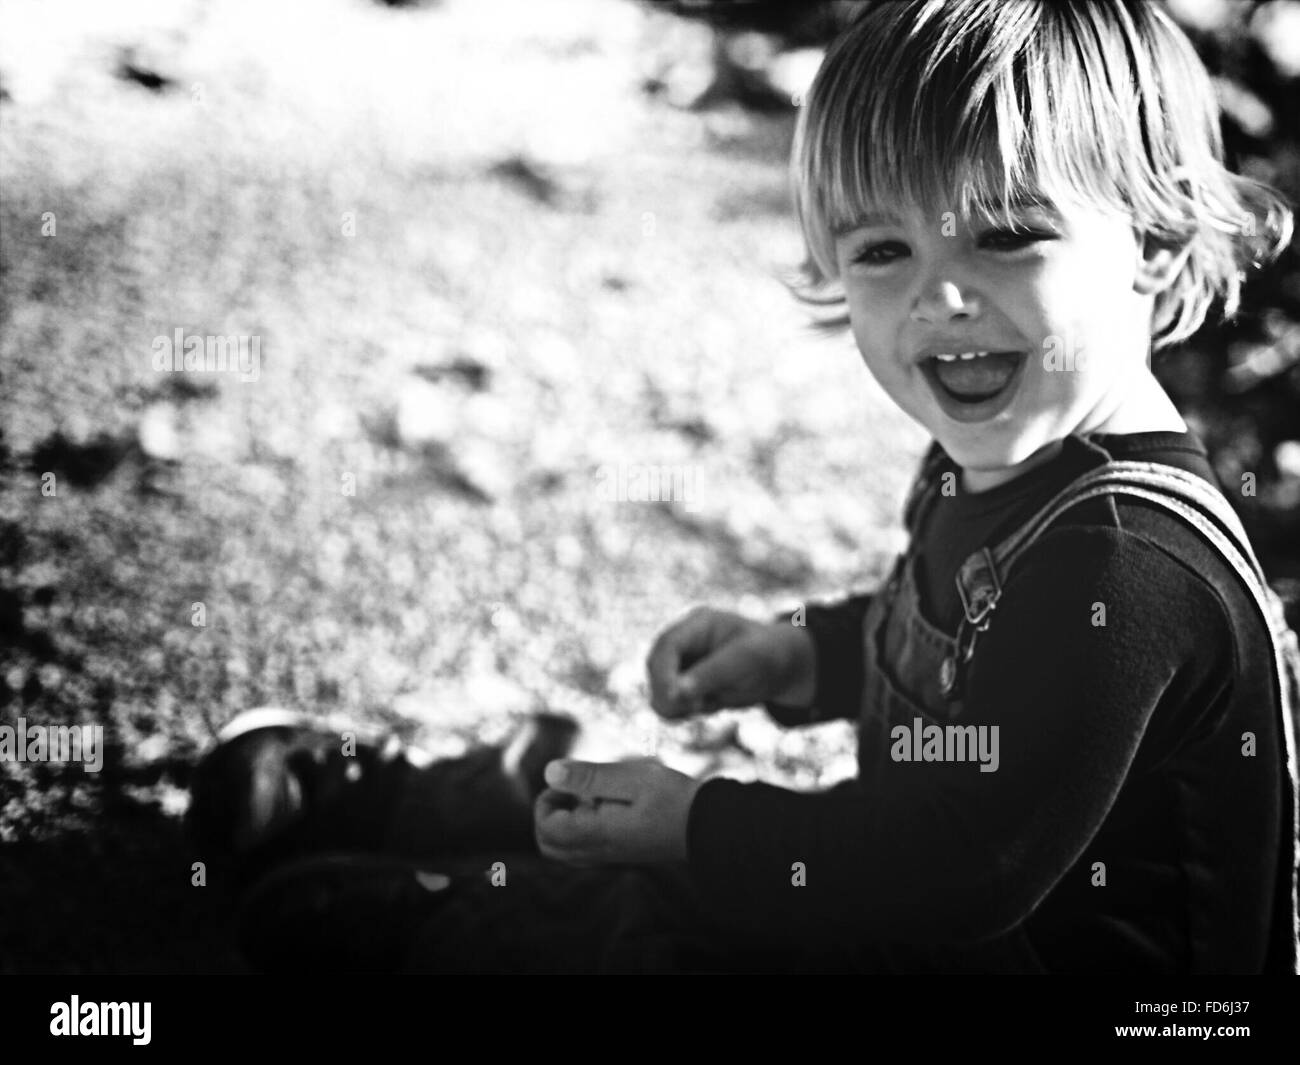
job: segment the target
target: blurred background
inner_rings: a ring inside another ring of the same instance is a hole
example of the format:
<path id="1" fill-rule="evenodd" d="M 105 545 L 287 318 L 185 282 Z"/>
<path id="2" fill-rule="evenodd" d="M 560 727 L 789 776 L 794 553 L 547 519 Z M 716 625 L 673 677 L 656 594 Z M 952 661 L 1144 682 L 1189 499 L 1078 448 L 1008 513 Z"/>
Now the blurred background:
<path id="1" fill-rule="evenodd" d="M 683 768 L 821 787 L 854 772 L 852 734 L 847 724 L 782 735 L 758 709 L 676 728 L 657 725 L 645 696 L 642 661 L 655 632 L 697 601 L 759 615 L 873 586 L 900 545 L 899 506 L 926 441 L 865 374 L 849 337 L 817 338 L 778 280 L 802 255 L 785 174 L 797 103 L 852 3 L 650 3 L 631 0 L 453 0 L 405 4 L 352 0 L 4 0 L 0 15 L 0 722 L 103 724 L 109 747 L 103 769 L 0 762 L 0 973 L 238 970 L 220 890 L 190 886 L 195 852 L 182 830 L 190 765 L 226 721 L 249 706 L 287 705 L 390 729 L 442 756 L 501 739 L 528 712 L 548 708 Z M 1232 493 L 1278 587 L 1294 598 L 1300 572 L 1300 273 L 1294 249 L 1249 286 L 1241 315 L 1158 360 L 1157 369 L 1231 488 L 1255 473 L 1256 494 Z M 1300 184 L 1300 2 L 1181 0 L 1169 4 L 1216 76 L 1233 164 L 1296 197 Z M 156 340 L 181 335 L 258 338 L 256 372 L 167 372 L 155 368 Z M 691 496 L 653 503 L 609 493 L 645 466 L 684 471 Z M 41 921 L 13 917 L 39 898 Z"/>

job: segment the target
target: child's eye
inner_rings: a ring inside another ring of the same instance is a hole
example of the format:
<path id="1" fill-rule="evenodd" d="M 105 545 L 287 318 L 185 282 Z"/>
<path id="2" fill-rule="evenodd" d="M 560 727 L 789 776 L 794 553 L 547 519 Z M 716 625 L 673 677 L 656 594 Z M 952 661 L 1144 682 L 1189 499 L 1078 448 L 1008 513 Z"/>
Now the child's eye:
<path id="1" fill-rule="evenodd" d="M 1002 228 L 988 231 L 980 238 L 981 245 L 998 251 L 1013 251 L 1025 248 L 1037 243 L 1056 239 L 1056 234 L 1043 230 L 1024 228 Z"/>
<path id="2" fill-rule="evenodd" d="M 851 264 L 880 265 L 885 265 L 908 253 L 907 246 L 897 241 L 885 241 L 865 245 L 851 255 L 849 260 Z"/>

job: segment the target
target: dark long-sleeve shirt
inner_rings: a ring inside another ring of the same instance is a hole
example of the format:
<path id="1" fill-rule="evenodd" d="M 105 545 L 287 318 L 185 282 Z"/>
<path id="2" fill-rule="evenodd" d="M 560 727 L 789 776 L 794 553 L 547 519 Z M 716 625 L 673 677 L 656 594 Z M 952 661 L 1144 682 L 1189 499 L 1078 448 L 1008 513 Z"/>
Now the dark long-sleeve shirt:
<path id="1" fill-rule="evenodd" d="M 851 780 L 822 793 L 798 793 L 759 783 L 710 780 L 697 792 L 688 822 L 689 863 L 697 888 L 727 922 L 763 939 L 816 947 L 861 943 L 962 944 L 1023 930 L 1048 970 L 1257 971 L 1265 968 L 1270 930 L 1286 916 L 1277 888 L 1283 759 L 1273 692 L 1271 643 L 1251 599 L 1228 563 L 1181 520 L 1138 499 L 1105 497 L 1076 505 L 1024 554 L 1008 578 L 993 623 L 980 639 L 969 671 L 962 724 L 1000 726 L 1000 767 L 986 776 L 944 762 L 918 763 L 883 789 L 870 780 Z M 1158 432 L 1070 439 L 1052 462 L 979 495 L 958 491 L 937 503 L 916 535 L 922 611 L 950 634 L 960 614 L 953 577 L 965 556 L 1011 532 L 1070 481 L 1105 457 L 1169 463 L 1214 481 L 1200 443 L 1192 434 Z M 862 622 L 870 596 L 806 611 L 816 654 L 816 694 L 810 710 L 770 709 L 785 724 L 859 715 L 863 677 Z M 1096 625 L 1096 603 L 1105 604 L 1105 625 Z M 802 863 L 804 886 L 796 886 L 795 863 Z"/>

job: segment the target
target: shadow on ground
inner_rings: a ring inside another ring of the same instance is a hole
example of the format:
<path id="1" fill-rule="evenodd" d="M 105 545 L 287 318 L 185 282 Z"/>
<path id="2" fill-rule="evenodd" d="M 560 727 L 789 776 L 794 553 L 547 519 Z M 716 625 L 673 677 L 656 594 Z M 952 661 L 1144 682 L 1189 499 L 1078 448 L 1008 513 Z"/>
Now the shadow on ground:
<path id="1" fill-rule="evenodd" d="M 248 971 L 233 948 L 233 907 L 216 871 L 208 873 L 205 887 L 193 884 L 195 853 L 178 818 L 167 816 L 155 804 L 133 800 L 127 790 L 149 782 L 124 778 L 100 783 L 102 813 L 90 829 L 62 831 L 48 839 L 15 843 L 0 849 L 0 909 L 7 917 L 0 925 L 0 973 L 235 973 Z"/>

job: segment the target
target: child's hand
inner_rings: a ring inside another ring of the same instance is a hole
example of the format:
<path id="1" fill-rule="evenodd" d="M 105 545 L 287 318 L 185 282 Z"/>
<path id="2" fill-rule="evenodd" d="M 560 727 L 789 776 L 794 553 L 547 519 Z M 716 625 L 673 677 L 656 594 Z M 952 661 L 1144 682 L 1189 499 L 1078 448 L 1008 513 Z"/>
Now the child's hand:
<path id="1" fill-rule="evenodd" d="M 686 825 L 692 799 L 702 782 L 670 769 L 651 758 L 603 764 L 559 760 L 548 764 L 545 776 L 550 788 L 542 793 L 535 804 L 535 826 L 538 845 L 545 856 L 574 865 L 675 862 L 686 860 Z"/>
<path id="2" fill-rule="evenodd" d="M 745 707 L 769 701 L 795 707 L 810 705 L 814 694 L 814 653 L 811 640 L 804 629 L 788 624 L 758 622 L 735 614 L 700 606 L 663 631 L 656 639 L 646 663 L 653 709 L 661 716 L 670 719 L 711 712 L 724 707 Z"/>

